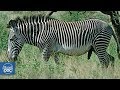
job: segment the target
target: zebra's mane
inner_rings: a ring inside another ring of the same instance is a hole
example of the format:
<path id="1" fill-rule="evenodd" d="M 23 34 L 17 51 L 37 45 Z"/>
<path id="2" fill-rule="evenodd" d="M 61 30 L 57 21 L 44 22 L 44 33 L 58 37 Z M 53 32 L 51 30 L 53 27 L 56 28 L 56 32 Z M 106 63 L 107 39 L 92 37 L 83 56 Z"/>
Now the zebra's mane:
<path id="1" fill-rule="evenodd" d="M 40 15 L 34 15 L 32 16 L 23 16 L 23 18 L 18 17 L 14 20 L 17 22 L 28 21 L 32 20 L 33 21 L 37 21 L 39 18 L 39 21 L 44 21 L 42 22 L 47 21 L 52 19 L 53 20 L 58 20 L 56 19 L 51 17 L 47 17 Z"/>
<path id="2" fill-rule="evenodd" d="M 18 17 L 13 20 L 10 20 L 7 25 L 7 28 L 13 27 L 17 25 L 18 23 L 22 24 L 20 23 L 31 22 L 45 22 L 51 20 L 55 20 L 60 21 L 57 19 L 53 18 L 40 15 L 34 15 L 32 16 L 23 16 L 23 18 Z"/>

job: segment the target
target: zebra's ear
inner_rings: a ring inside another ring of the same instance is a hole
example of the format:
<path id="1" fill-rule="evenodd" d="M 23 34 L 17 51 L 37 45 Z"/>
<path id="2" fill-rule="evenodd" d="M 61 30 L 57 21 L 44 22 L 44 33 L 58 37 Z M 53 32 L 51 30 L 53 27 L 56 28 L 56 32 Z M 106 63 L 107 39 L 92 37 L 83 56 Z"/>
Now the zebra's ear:
<path id="1" fill-rule="evenodd" d="M 15 27 L 17 25 L 17 21 L 15 20 L 10 20 L 8 24 L 7 23 L 7 28 Z"/>

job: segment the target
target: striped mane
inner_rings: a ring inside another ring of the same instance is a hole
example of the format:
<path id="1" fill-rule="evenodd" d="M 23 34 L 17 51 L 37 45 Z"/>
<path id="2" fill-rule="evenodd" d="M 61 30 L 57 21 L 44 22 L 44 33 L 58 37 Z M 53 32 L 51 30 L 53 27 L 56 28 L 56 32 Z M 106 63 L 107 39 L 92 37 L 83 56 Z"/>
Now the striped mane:
<path id="1" fill-rule="evenodd" d="M 41 21 L 45 22 L 49 20 L 57 20 L 57 19 L 49 17 L 47 17 L 40 15 L 34 15 L 32 16 L 23 16 L 23 18 L 18 17 L 14 20 L 17 22 L 32 21 Z"/>
<path id="2" fill-rule="evenodd" d="M 7 28 L 13 27 L 17 25 L 19 22 L 19 24 L 23 23 L 27 22 L 25 23 L 32 22 L 45 22 L 51 20 L 57 20 L 57 19 L 49 17 L 47 17 L 40 15 L 34 15 L 32 16 L 23 16 L 23 18 L 18 17 L 13 20 L 10 20 L 7 25 Z"/>

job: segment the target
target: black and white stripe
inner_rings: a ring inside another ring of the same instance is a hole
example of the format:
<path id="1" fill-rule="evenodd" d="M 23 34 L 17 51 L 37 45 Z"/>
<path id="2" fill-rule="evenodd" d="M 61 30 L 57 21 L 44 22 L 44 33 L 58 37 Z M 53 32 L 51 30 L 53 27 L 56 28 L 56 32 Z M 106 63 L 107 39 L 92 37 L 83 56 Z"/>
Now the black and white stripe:
<path id="1" fill-rule="evenodd" d="M 91 48 L 91 47 L 95 50 L 93 50 L 99 58 L 101 63 L 108 67 L 108 63 L 110 60 L 111 57 L 113 60 L 113 57 L 106 52 L 106 50 L 110 41 L 112 35 L 114 34 L 112 29 L 108 24 L 103 21 L 96 19 L 91 19 L 82 21 L 72 22 L 67 22 L 54 19 L 37 16 L 33 16 L 33 17 L 21 19 L 16 19 L 15 21 L 21 36 L 22 41 L 25 41 L 25 43 L 28 43 L 39 47 L 43 49 L 43 56 L 45 60 L 48 60 L 50 56 L 52 51 L 59 53 L 59 52 L 71 55 L 77 54 L 75 55 L 81 55 L 89 51 Z M 12 27 L 14 28 L 13 25 Z M 118 45 L 118 42 L 117 43 Z"/>

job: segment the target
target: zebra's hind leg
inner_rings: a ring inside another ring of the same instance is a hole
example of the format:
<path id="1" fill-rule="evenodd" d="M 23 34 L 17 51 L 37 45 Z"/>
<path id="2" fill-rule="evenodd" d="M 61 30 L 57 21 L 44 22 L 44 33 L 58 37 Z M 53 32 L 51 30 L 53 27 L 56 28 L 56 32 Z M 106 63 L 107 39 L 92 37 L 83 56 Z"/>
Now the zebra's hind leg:
<path id="1" fill-rule="evenodd" d="M 98 56 L 99 60 L 102 65 L 103 68 L 108 68 L 110 61 L 112 61 L 111 57 L 112 59 L 112 56 L 107 53 L 106 50 L 109 45 L 110 40 L 112 35 L 110 34 L 112 33 L 110 33 L 106 31 L 107 32 L 103 31 L 105 32 L 101 32 L 99 35 L 98 34 L 94 40 L 92 45 L 94 49 L 95 54 Z"/>
<path id="2" fill-rule="evenodd" d="M 111 63 L 111 67 L 114 68 L 114 64 L 115 60 L 114 57 L 109 54 L 110 59 Z"/>
<path id="3" fill-rule="evenodd" d="M 54 58 L 56 64 L 60 64 L 59 63 L 58 53 L 55 53 Z"/>
<path id="4" fill-rule="evenodd" d="M 96 55 L 97 55 L 102 66 L 102 68 L 108 68 L 110 62 L 110 58 L 111 58 L 107 52 L 106 51 L 102 52 L 96 52 L 95 50 Z"/>
<path id="5" fill-rule="evenodd" d="M 42 54 L 43 52 L 43 58 L 45 62 L 46 60 L 46 63 L 49 59 L 51 54 L 51 52 L 48 48 L 44 48 Z"/>
<path id="6" fill-rule="evenodd" d="M 102 66 L 102 68 L 108 68 L 110 61 L 112 61 L 111 57 L 113 56 L 109 55 L 106 51 L 108 43 L 106 46 L 106 44 L 101 42 L 102 43 L 96 42 L 96 43 L 95 42 L 93 46 L 95 54 L 97 55 Z"/>

